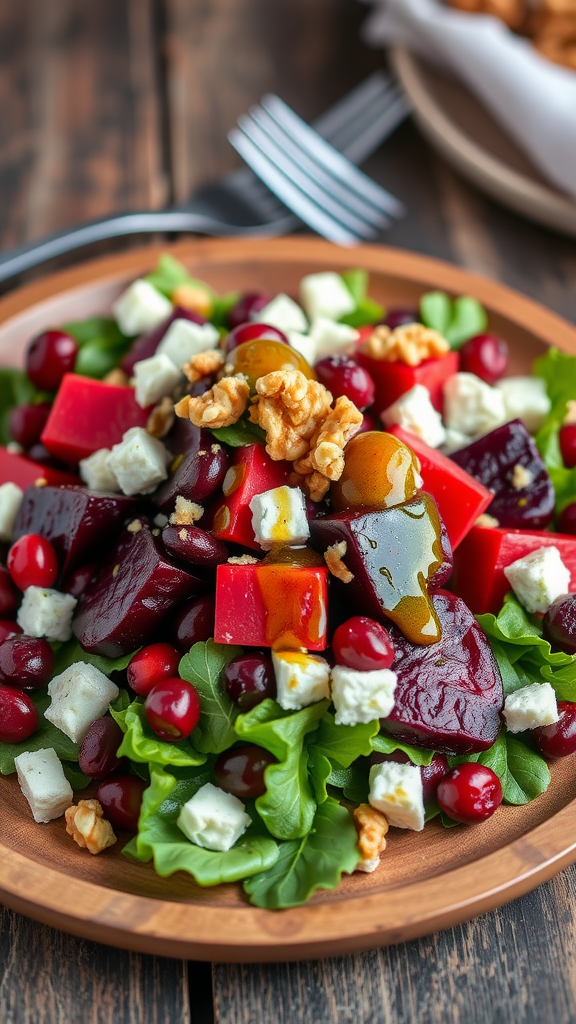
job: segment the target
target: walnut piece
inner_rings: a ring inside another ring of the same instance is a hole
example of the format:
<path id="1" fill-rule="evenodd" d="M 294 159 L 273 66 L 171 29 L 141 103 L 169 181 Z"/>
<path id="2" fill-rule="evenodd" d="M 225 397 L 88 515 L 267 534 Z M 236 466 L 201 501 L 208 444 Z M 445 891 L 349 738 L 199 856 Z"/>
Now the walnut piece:
<path id="1" fill-rule="evenodd" d="M 185 526 L 192 525 L 196 522 L 201 519 L 204 513 L 204 508 L 200 505 L 189 500 L 178 494 L 175 504 L 175 511 L 171 514 L 169 519 L 170 525 L 181 526 Z"/>
<path id="2" fill-rule="evenodd" d="M 214 349 L 201 352 L 193 356 L 192 359 L 183 366 L 183 371 L 187 378 L 191 383 L 195 383 L 204 377 L 214 374 L 220 370 L 224 363 L 224 355 L 217 349 Z"/>
<path id="3" fill-rule="evenodd" d="M 312 436 L 308 455 L 303 459 L 297 460 L 294 467 L 297 472 L 304 475 L 315 470 L 331 481 L 339 480 L 344 469 L 344 449 L 346 444 L 359 430 L 364 416 L 346 396 L 341 396 Z"/>
<path id="4" fill-rule="evenodd" d="M 362 347 L 363 352 L 375 359 L 393 362 L 401 362 L 410 366 L 417 366 L 424 360 L 444 356 L 450 349 L 449 344 L 438 332 L 419 323 L 410 323 L 391 330 L 385 325 L 378 326 L 368 338 Z"/>
<path id="5" fill-rule="evenodd" d="M 512 485 L 515 490 L 522 490 L 530 486 L 534 479 L 534 474 L 525 467 L 520 464 L 516 464 L 513 469 L 511 480 Z"/>
<path id="6" fill-rule="evenodd" d="M 176 415 L 182 418 L 189 418 L 192 423 L 199 427 L 218 428 L 235 424 L 243 414 L 248 405 L 249 397 L 249 385 L 242 377 L 233 377 L 225 377 L 201 396 L 195 397 L 186 396 L 175 407 Z"/>
<path id="7" fill-rule="evenodd" d="M 576 401 L 572 400 L 568 400 L 566 404 L 566 412 L 563 421 L 563 425 L 572 425 L 576 424 Z"/>
<path id="8" fill-rule="evenodd" d="M 500 526 L 498 519 L 492 516 L 487 513 L 484 513 L 479 516 L 475 522 L 475 526 L 487 528 L 496 528 Z"/>
<path id="9" fill-rule="evenodd" d="M 332 400 L 330 392 L 322 385 L 305 377 L 301 371 L 293 369 L 284 369 L 267 374 L 256 381 L 257 394 L 250 409 L 250 420 L 261 427 L 266 433 L 266 451 L 272 459 L 294 461 L 306 455 L 310 448 L 310 439 L 329 413 Z"/>
<path id="10" fill-rule="evenodd" d="M 239 556 L 230 556 L 227 560 L 228 564 L 237 565 L 244 565 L 257 564 L 260 560 L 254 556 L 250 555 L 246 553 Z"/>
<path id="11" fill-rule="evenodd" d="M 98 800 L 92 799 L 88 800 L 80 800 L 77 806 L 72 805 L 65 811 L 66 831 L 81 848 L 87 848 L 90 853 L 95 855 L 115 844 L 117 840 L 110 823 L 103 816 L 103 809 Z"/>
<path id="12" fill-rule="evenodd" d="M 167 435 L 173 424 L 175 417 L 173 402 L 169 396 L 164 396 L 151 412 L 146 425 L 147 432 L 154 437 L 161 438 Z"/>
<path id="13" fill-rule="evenodd" d="M 213 298 L 208 288 L 201 285 L 202 284 L 188 283 L 184 283 L 176 287 L 171 294 L 171 300 L 174 306 L 180 306 L 190 311 L 198 313 L 202 316 L 208 318 L 212 312 L 213 302 Z"/>
<path id="14" fill-rule="evenodd" d="M 114 368 L 107 373 L 103 378 L 103 383 L 115 386 L 128 386 L 129 378 L 127 374 L 120 368 Z"/>
<path id="15" fill-rule="evenodd" d="M 354 575 L 346 566 L 343 561 L 347 551 L 347 541 L 341 541 L 328 547 L 324 554 L 325 561 L 331 574 L 345 583 L 349 583 L 354 579 Z"/>
<path id="16" fill-rule="evenodd" d="M 386 848 L 386 837 L 389 827 L 387 819 L 382 813 L 368 804 L 363 803 L 356 807 L 353 813 L 354 821 L 358 837 L 358 846 L 361 859 L 355 870 L 372 871 L 378 866 L 380 856 Z"/>

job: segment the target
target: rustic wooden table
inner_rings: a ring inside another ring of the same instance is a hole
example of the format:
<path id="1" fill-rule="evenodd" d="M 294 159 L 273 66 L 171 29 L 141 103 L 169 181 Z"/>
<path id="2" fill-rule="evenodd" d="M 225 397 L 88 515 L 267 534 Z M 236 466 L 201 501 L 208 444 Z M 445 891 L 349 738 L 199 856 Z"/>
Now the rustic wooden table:
<path id="1" fill-rule="evenodd" d="M 352 0 L 116 0 L 81 5 L 73 0 L 21 0 L 0 5 L 0 92 L 3 115 L 0 131 L 0 246 L 7 247 L 82 220 L 120 209 L 157 206 L 186 197 L 197 184 L 237 166 L 237 158 L 225 139 L 237 115 L 269 88 L 277 91 L 305 117 L 312 117 L 382 63 L 380 54 L 363 48 L 357 34 L 366 10 Z M 453 1021 L 463 1024 L 571 1024 L 576 1018 L 576 976 L 572 951 L 576 932 L 576 866 L 514 904 L 455 929 L 397 947 L 330 961 L 259 967 L 184 963 L 121 952 L 60 934 L 0 909 L 0 1021 L 4 1024 L 253 1024 L 429 1024 Z M 474 192 L 429 150 L 410 123 L 406 123 L 366 167 L 369 173 L 404 199 L 410 213 L 384 237 L 385 243 L 432 254 L 502 280 L 576 321 L 576 244 L 525 222 Z"/>

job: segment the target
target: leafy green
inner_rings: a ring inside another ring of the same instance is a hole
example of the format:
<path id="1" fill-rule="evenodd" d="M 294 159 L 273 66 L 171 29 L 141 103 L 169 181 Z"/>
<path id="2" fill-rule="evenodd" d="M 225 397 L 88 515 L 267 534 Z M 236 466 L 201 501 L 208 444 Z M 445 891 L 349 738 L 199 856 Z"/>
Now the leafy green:
<path id="1" fill-rule="evenodd" d="M 336 725 L 333 713 L 326 712 L 319 721 L 318 730 L 313 740 L 314 749 L 328 758 L 342 768 L 346 769 L 358 758 L 362 756 L 369 756 L 372 752 L 374 740 L 379 728 L 378 721 L 351 726 L 347 725 Z"/>
<path id="2" fill-rule="evenodd" d="M 101 317 L 91 317 L 84 320 L 68 323 L 63 326 L 63 330 L 75 338 L 80 347 L 75 364 L 75 372 L 83 375 L 100 379 L 118 364 L 130 345 L 130 340 L 122 333 L 114 319 Z"/>
<path id="3" fill-rule="evenodd" d="M 228 645 L 220 645 L 211 640 L 196 643 L 180 662 L 179 670 L 181 677 L 191 683 L 196 689 L 199 695 L 201 712 L 199 722 L 190 739 L 196 748 L 204 753 L 220 753 L 232 745 L 236 739 L 234 724 L 239 711 L 226 694 L 222 682 L 222 675 L 229 662 L 242 653 L 242 648 Z"/>
<path id="4" fill-rule="evenodd" d="M 63 762 L 63 767 L 64 773 L 73 790 L 78 791 L 87 787 L 92 782 L 91 778 L 82 773 L 78 767 L 74 764 L 69 762 Z"/>
<path id="5" fill-rule="evenodd" d="M 240 297 L 240 293 L 236 291 L 220 296 L 214 296 L 213 308 L 211 314 L 210 320 L 216 326 L 221 329 L 227 327 L 228 323 L 228 315 Z"/>
<path id="6" fill-rule="evenodd" d="M 504 803 L 516 805 L 530 802 L 547 789 L 550 781 L 550 773 L 545 760 L 517 738 L 502 728 L 494 744 L 488 750 L 478 753 L 449 758 L 449 763 L 451 768 L 465 762 L 474 762 L 482 764 L 492 769 L 501 781 Z"/>
<path id="7" fill-rule="evenodd" d="M 94 666 L 104 674 L 109 677 L 113 672 L 126 670 L 136 651 L 115 659 L 110 659 L 84 651 L 77 639 L 73 638 L 65 643 L 56 643 L 52 645 L 55 653 L 55 665 L 54 674 L 58 675 L 73 664 L 80 662 Z"/>
<path id="8" fill-rule="evenodd" d="M 407 754 L 413 764 L 420 766 L 428 766 L 431 762 L 434 755 L 434 751 L 421 749 L 402 742 L 393 737 L 380 733 L 373 738 L 372 745 L 374 750 L 380 753 L 389 754 L 399 750 Z"/>
<path id="9" fill-rule="evenodd" d="M 316 804 L 308 775 L 308 752 L 304 744 L 305 736 L 316 729 L 319 720 L 326 711 L 329 702 L 325 700 L 308 706 L 297 712 L 284 711 L 274 700 L 266 699 L 249 712 L 238 717 L 235 724 L 236 735 L 243 740 L 265 748 L 276 757 L 278 763 L 269 765 L 265 771 L 266 792 L 256 800 L 256 810 L 273 836 L 282 839 L 298 839 L 309 831 L 314 817 Z"/>
<path id="10" fill-rule="evenodd" d="M 355 268 L 343 272 L 341 276 L 353 299 L 356 303 L 356 310 L 340 318 L 340 322 L 356 328 L 381 321 L 385 314 L 384 307 L 367 296 L 368 278 L 368 272 L 361 268 Z"/>
<path id="11" fill-rule="evenodd" d="M 171 743 L 160 740 L 147 725 L 144 706 L 139 700 L 135 700 L 125 710 L 116 711 L 111 707 L 111 714 L 124 733 L 123 741 L 118 751 L 118 756 L 126 756 L 137 763 L 182 766 L 195 766 L 203 764 L 206 760 L 205 755 L 195 750 L 190 741 L 186 740 L 176 743 Z"/>
<path id="12" fill-rule="evenodd" d="M 43 400 L 47 397 L 39 393 L 22 370 L 14 368 L 0 368 L 0 445 L 7 445 L 11 439 L 9 424 L 10 413 L 16 405 L 29 404 Z"/>
<path id="13" fill-rule="evenodd" d="M 422 322 L 427 326 L 433 328 L 445 337 L 453 349 L 458 349 L 466 341 L 485 330 L 488 322 L 486 313 L 481 305 L 475 298 L 468 296 L 460 296 L 452 301 L 445 292 L 436 291 L 427 293 L 421 296 L 420 305 L 420 314 Z"/>
<path id="14" fill-rule="evenodd" d="M 114 319 L 96 316 L 79 321 L 71 322 L 63 325 L 62 330 L 72 336 L 77 342 L 80 347 L 94 340 L 102 340 L 107 342 L 111 347 L 128 345 L 128 339 L 122 332 Z"/>
<path id="15" fill-rule="evenodd" d="M 533 374 L 545 380 L 547 392 L 554 408 L 570 400 L 576 400 L 576 357 L 551 346 L 545 354 L 536 360 L 533 365 Z"/>
<path id="16" fill-rule="evenodd" d="M 452 315 L 452 304 L 450 298 L 446 293 L 437 291 L 422 294 L 420 301 L 420 315 L 423 324 L 438 331 L 441 335 L 445 337 L 448 331 Z"/>
<path id="17" fill-rule="evenodd" d="M 569 469 L 564 466 L 559 443 L 559 432 L 565 417 L 567 402 L 576 399 L 576 358 L 555 348 L 549 348 L 545 355 L 536 360 L 533 367 L 533 373 L 545 381 L 547 392 L 552 404 L 551 411 L 536 435 L 536 443 L 549 474 L 555 491 L 557 512 L 561 512 L 566 505 L 576 500 L 576 468 Z"/>
<path id="18" fill-rule="evenodd" d="M 211 432 L 218 442 L 226 444 L 231 447 L 240 447 L 255 443 L 265 443 L 266 436 L 263 430 L 256 424 L 252 424 L 245 416 L 230 426 L 213 429 Z"/>
<path id="19" fill-rule="evenodd" d="M 11 774 L 15 771 L 14 758 L 23 752 L 40 750 L 46 748 L 53 748 L 61 760 L 77 762 L 78 758 L 78 746 L 74 743 L 59 729 L 44 718 L 44 713 L 52 701 L 45 690 L 32 694 L 31 698 L 39 713 L 39 728 L 31 737 L 18 743 L 12 743 L 0 742 L 0 774 L 7 775 Z"/>
<path id="20" fill-rule="evenodd" d="M 317 888 L 334 889 L 339 883 L 342 873 L 352 873 L 359 858 L 356 833 L 353 821 L 348 811 L 332 798 L 328 798 L 317 810 L 311 831 L 299 840 L 282 843 L 276 864 L 264 873 L 257 874 L 243 885 L 253 905 L 270 909 L 288 908 L 304 903 Z"/>

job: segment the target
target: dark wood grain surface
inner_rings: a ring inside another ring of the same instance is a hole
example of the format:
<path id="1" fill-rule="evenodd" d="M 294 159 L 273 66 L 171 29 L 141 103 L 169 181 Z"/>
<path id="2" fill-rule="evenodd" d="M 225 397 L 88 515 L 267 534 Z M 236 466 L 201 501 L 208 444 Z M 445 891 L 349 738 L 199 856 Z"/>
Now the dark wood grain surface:
<path id="1" fill-rule="evenodd" d="M 184 199 L 197 184 L 237 166 L 237 158 L 224 138 L 238 114 L 267 90 L 276 90 L 305 117 L 312 117 L 381 64 L 381 55 L 362 46 L 357 32 L 366 10 L 354 0 L 123 0 L 78 5 L 74 0 L 21 0 L 0 5 L 0 245 L 7 247 L 77 221 L 120 209 L 162 205 L 169 198 Z M 571 1024 L 576 1018 L 576 977 L 572 955 L 576 936 L 576 867 L 521 900 L 459 928 L 385 950 L 326 962 L 258 967 L 190 964 L 120 952 L 66 936 L 0 909 L 0 1024 L 210 1024 L 439 1024 Z M 368 163 L 366 171 L 405 200 L 409 213 L 382 241 L 444 258 L 502 280 L 576 321 L 576 244 L 519 219 L 472 190 L 430 151 L 409 122 Z"/>

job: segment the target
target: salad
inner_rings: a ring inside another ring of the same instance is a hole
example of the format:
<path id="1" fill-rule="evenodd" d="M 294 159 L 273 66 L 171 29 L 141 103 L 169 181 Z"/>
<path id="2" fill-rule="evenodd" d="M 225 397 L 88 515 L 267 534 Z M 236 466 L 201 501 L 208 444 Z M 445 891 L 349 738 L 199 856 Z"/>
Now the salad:
<path id="1" fill-rule="evenodd" d="M 386 849 L 401 829 L 423 830 L 432 818 L 445 828 L 475 826 L 547 791 L 551 762 L 576 750 L 576 359 L 553 348 L 537 361 L 530 377 L 507 377 L 507 341 L 490 333 L 487 315 L 475 298 L 429 291 L 415 308 L 383 308 L 369 296 L 365 271 L 313 273 L 301 279 L 298 298 L 255 292 L 220 296 L 167 254 L 151 274 L 128 285 L 109 315 L 49 328 L 29 342 L 24 370 L 0 369 L 0 774 L 17 774 L 26 812 L 40 824 L 59 818 L 80 856 L 100 855 L 119 842 L 126 857 L 150 863 L 163 878 L 182 870 L 202 886 L 241 881 L 250 903 L 273 910 L 303 904 L 316 889 L 334 889 L 344 873 L 386 871 Z"/>

